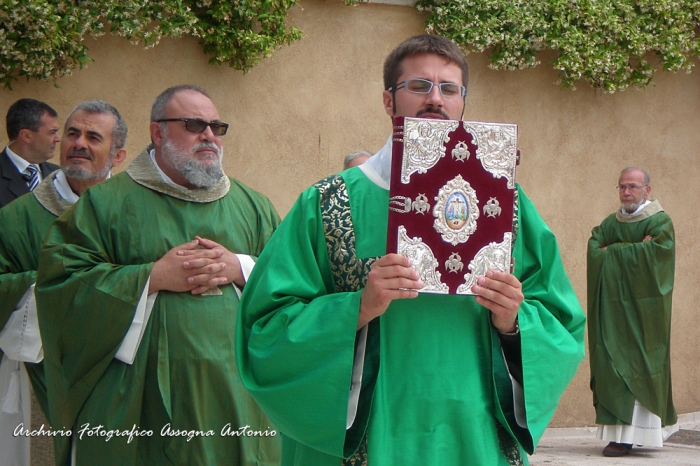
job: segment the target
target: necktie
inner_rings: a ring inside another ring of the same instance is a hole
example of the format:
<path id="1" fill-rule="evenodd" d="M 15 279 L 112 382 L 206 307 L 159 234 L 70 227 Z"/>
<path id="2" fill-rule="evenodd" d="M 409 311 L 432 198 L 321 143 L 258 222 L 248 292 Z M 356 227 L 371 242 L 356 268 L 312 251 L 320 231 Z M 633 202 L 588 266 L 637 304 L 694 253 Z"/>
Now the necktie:
<path id="1" fill-rule="evenodd" d="M 39 175 L 38 170 L 36 166 L 32 164 L 29 164 L 23 176 L 25 178 L 29 191 L 33 191 L 39 183 Z"/>

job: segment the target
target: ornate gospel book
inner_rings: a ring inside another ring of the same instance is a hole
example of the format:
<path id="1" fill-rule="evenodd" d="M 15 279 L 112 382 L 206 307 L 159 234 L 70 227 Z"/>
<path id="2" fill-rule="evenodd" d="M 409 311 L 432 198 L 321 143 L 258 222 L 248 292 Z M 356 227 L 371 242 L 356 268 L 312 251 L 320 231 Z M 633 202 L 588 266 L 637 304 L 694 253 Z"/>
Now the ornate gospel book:
<path id="1" fill-rule="evenodd" d="M 387 245 L 387 253 L 398 253 L 409 257 L 425 285 L 421 292 L 431 293 L 472 295 L 471 287 L 489 270 L 512 271 L 511 252 L 517 222 L 515 173 L 518 160 L 516 125 L 478 122 L 394 117 L 394 123 Z"/>

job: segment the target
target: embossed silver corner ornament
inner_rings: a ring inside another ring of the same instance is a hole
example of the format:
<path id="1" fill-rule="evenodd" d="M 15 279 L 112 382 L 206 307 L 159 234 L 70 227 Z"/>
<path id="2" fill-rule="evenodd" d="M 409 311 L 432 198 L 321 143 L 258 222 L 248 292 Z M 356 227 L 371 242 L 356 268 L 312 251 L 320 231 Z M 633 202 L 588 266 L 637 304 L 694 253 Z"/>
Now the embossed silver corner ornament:
<path id="1" fill-rule="evenodd" d="M 478 201 L 475 190 L 459 175 L 442 186 L 435 198 L 436 204 L 433 211 L 434 221 L 434 229 L 441 235 L 443 240 L 454 245 L 465 243 L 476 230 L 479 216 Z"/>
<path id="2" fill-rule="evenodd" d="M 497 199 L 495 198 L 490 198 L 489 200 L 483 208 L 484 214 L 488 217 L 497 218 L 495 217 L 500 216 L 502 210 Z"/>
<path id="3" fill-rule="evenodd" d="M 406 185 L 413 173 L 425 173 L 436 164 L 445 154 L 446 150 L 445 145 L 449 140 L 448 134 L 458 128 L 460 122 L 451 120 L 432 120 L 404 118 L 404 155 L 402 163 L 401 182 Z"/>
<path id="4" fill-rule="evenodd" d="M 483 168 L 497 178 L 506 177 L 508 188 L 515 189 L 515 171 L 517 159 L 517 125 L 509 124 L 479 123 L 463 121 L 464 130 L 472 135 L 477 146 L 476 158 L 481 161 Z"/>
<path id="5" fill-rule="evenodd" d="M 496 270 L 506 272 L 510 272 L 511 254 L 512 233 L 506 232 L 504 235 L 504 240 L 500 243 L 492 242 L 485 246 L 475 255 L 473 260 L 469 263 L 468 268 L 470 272 L 464 275 L 465 283 L 461 285 L 457 288 L 457 294 L 464 294 L 473 295 L 471 288 L 476 282 L 478 277 L 485 275 L 488 270 Z"/>
<path id="6" fill-rule="evenodd" d="M 424 243 L 420 237 L 408 238 L 405 226 L 398 226 L 398 242 L 397 253 L 409 258 L 412 262 L 412 268 L 418 272 L 420 279 L 424 282 L 424 286 L 420 292 L 426 292 L 442 294 L 449 294 L 449 287 L 441 282 L 441 275 L 437 268 L 439 264 L 432 251 L 429 246 Z"/>

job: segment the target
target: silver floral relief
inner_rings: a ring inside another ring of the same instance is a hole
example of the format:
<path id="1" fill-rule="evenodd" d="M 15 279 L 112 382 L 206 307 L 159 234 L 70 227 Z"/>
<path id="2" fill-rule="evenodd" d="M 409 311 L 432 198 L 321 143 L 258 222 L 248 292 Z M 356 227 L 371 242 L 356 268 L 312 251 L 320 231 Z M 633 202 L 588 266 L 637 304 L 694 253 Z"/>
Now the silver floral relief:
<path id="1" fill-rule="evenodd" d="M 448 242 L 454 245 L 465 243 L 476 230 L 479 215 L 478 202 L 475 190 L 458 174 L 454 179 L 446 183 L 439 191 L 435 198 L 436 204 L 433 210 L 434 222 L 434 228 L 442 237 L 443 241 Z"/>
<path id="2" fill-rule="evenodd" d="M 445 145 L 449 140 L 448 134 L 458 128 L 459 122 L 451 120 L 433 120 L 405 118 L 403 135 L 404 153 L 402 163 L 401 182 L 406 185 L 413 173 L 425 173 L 437 163 L 446 153 Z"/>
<path id="3" fill-rule="evenodd" d="M 397 253 L 409 258 L 413 264 L 412 268 L 418 272 L 421 280 L 424 282 L 424 287 L 419 291 L 432 293 L 445 294 L 449 294 L 449 287 L 441 282 L 441 274 L 437 270 L 438 262 L 429 246 L 422 242 L 422 238 L 418 237 L 412 238 L 408 238 L 405 226 L 399 226 L 398 231 L 398 244 Z"/>
<path id="4" fill-rule="evenodd" d="M 461 285 L 457 288 L 457 294 L 464 294 L 473 295 L 471 288 L 475 284 L 478 277 L 485 275 L 488 270 L 497 270 L 505 272 L 510 272 L 512 233 L 506 232 L 504 235 L 504 240 L 500 243 L 492 242 L 485 246 L 475 255 L 473 260 L 469 263 L 468 268 L 470 272 L 464 275 L 465 283 Z"/>
<path id="5" fill-rule="evenodd" d="M 517 161 L 517 125 L 509 124 L 483 123 L 463 121 L 463 125 L 465 130 L 472 135 L 477 146 L 476 158 L 481 161 L 483 168 L 497 178 L 506 177 L 510 189 L 515 189 L 515 173 Z"/>

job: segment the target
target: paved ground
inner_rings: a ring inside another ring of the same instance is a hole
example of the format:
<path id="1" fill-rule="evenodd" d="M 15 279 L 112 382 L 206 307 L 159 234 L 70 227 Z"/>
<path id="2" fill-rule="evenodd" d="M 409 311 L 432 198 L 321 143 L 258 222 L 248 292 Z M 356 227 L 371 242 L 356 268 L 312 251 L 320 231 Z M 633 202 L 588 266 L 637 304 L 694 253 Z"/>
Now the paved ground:
<path id="1" fill-rule="evenodd" d="M 681 429 L 670 437 L 667 441 L 667 443 L 670 443 L 686 445 L 700 447 L 700 431 L 696 430 L 689 430 Z"/>
<path id="2" fill-rule="evenodd" d="M 692 413 L 679 416 L 680 431 L 672 435 L 665 443 L 663 448 L 644 448 L 634 447 L 630 455 L 620 458 L 609 458 L 602 456 L 602 450 L 608 442 L 596 439 L 596 428 L 548 429 L 541 440 L 536 452 L 530 459 L 531 466 L 546 466 L 577 465 L 584 464 L 588 466 L 601 465 L 625 465 L 629 466 L 644 465 L 656 465 L 660 466 L 671 465 L 700 466 L 700 413 Z"/>

